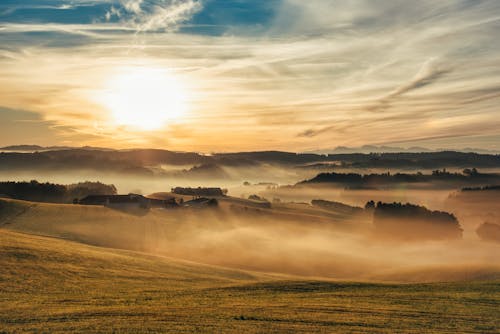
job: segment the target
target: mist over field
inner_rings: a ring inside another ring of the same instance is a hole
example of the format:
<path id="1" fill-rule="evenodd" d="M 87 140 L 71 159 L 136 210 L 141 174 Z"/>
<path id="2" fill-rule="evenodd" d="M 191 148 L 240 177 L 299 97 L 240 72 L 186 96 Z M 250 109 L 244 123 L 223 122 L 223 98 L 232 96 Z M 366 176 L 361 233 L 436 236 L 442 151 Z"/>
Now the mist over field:
<path id="1" fill-rule="evenodd" d="M 450 208 L 450 194 L 442 191 L 424 190 L 409 193 L 398 191 L 346 191 L 339 189 L 301 189 L 299 198 L 296 191 L 285 188 L 272 195 L 279 195 L 283 202 L 273 204 L 271 209 L 252 207 L 252 203 L 230 198 L 220 200 L 219 209 L 179 210 L 155 209 L 138 215 L 102 207 L 53 204 L 30 204 L 26 202 L 4 202 L 23 214 L 8 219 L 4 226 L 12 230 L 64 238 L 94 245 L 135 250 L 203 263 L 257 271 L 338 279 L 388 281 L 433 281 L 495 278 L 500 274 L 497 256 L 500 244 L 481 241 L 475 232 L 482 221 L 477 214 L 478 207 L 467 208 L 456 202 Z M 464 237 L 457 240 L 401 240 L 395 235 L 378 235 L 371 215 L 365 212 L 349 215 L 312 206 L 308 198 L 334 200 L 362 206 L 369 198 L 388 202 L 406 200 L 425 205 L 435 210 L 446 208 L 457 214 Z M 498 217 L 498 198 L 496 193 L 496 197 L 483 198 L 480 209 L 483 215 Z M 263 195 L 270 194 L 268 189 Z"/>
<path id="2" fill-rule="evenodd" d="M 199 328 L 215 328 L 228 332 L 254 331 L 303 332 L 345 331 L 376 332 L 410 331 L 416 328 L 430 328 L 437 333 L 458 325 L 462 331 L 496 333 L 498 318 L 500 267 L 500 164 L 499 155 L 453 152 L 321 155 L 280 152 L 247 152 L 209 155 L 161 150 L 113 150 L 67 148 L 58 151 L 0 153 L 0 267 L 0 291 L 8 291 L 0 305 L 0 324 L 12 331 L 36 331 L 47 328 L 55 332 L 67 332 L 66 320 L 72 326 L 70 332 L 108 333 L 110 327 L 119 332 L 163 332 L 167 325 L 172 331 L 199 332 Z M 136 322 L 135 318 L 148 319 L 147 326 Z M 388 311 L 393 322 L 388 324 Z"/>
<path id="3" fill-rule="evenodd" d="M 500 0 L 267 0 L 0 0 L 0 334 L 41 333 L 246 333 L 430 333 L 500 333 L 500 42 Z"/>
<path id="4" fill-rule="evenodd" d="M 474 161 L 478 156 L 459 153 L 410 154 L 415 159 L 404 168 L 398 167 L 400 154 L 386 155 L 388 168 L 380 167 L 380 155 L 368 158 L 361 155 L 326 156 L 322 155 L 300 155 L 276 152 L 227 154 L 209 156 L 163 151 L 106 151 L 77 149 L 44 153 L 45 159 L 35 153 L 4 153 L 0 158 L 19 168 L 14 171 L 0 170 L 0 176 L 13 181 L 35 180 L 69 185 L 88 180 L 114 185 L 118 194 L 136 193 L 161 199 L 173 196 L 170 192 L 174 187 L 217 187 L 225 190 L 226 196 L 218 197 L 219 207 L 211 209 L 152 209 L 138 214 L 97 206 L 4 202 L 19 215 L 6 213 L 4 227 L 14 230 L 69 239 L 94 245 L 142 251 L 163 256 L 240 269 L 336 279 L 392 281 L 428 281 L 494 278 L 500 274 L 495 254 L 499 251 L 499 243 L 485 241 L 477 231 L 483 223 L 500 223 L 499 191 L 463 191 L 464 187 L 484 186 L 499 180 L 497 156 L 488 155 L 480 156 L 486 171 L 461 167 Z M 406 203 L 452 214 L 457 223 L 457 239 L 448 239 L 430 230 L 425 236 L 420 233 L 434 226 L 424 217 L 409 223 L 411 217 L 387 218 L 394 227 L 382 233 L 375 220 L 374 213 L 364 207 L 369 201 L 385 203 Z M 43 164 L 36 167 L 24 163 L 30 159 L 42 159 Z M 448 168 L 430 169 L 430 163 L 445 164 Z M 74 157 L 79 161 L 60 160 L 61 157 Z M 72 203 L 68 194 L 62 203 Z"/>

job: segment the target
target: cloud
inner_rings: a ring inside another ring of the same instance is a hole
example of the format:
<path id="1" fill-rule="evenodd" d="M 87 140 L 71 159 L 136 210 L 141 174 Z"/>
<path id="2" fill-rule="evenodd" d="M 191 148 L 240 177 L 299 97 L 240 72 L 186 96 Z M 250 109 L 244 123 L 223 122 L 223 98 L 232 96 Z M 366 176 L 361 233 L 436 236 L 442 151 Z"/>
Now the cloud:
<path id="1" fill-rule="evenodd" d="M 440 68 L 436 63 L 435 59 L 430 59 L 424 63 L 421 69 L 414 78 L 410 82 L 403 85 L 396 89 L 387 96 L 388 100 L 389 99 L 395 98 L 414 90 L 424 87 L 431 84 L 440 78 L 451 71 L 448 69 Z"/>
<path id="2" fill-rule="evenodd" d="M 142 6 L 143 0 L 125 0 L 121 2 L 126 10 L 133 13 L 138 14 L 140 14 L 142 11 L 141 4 Z"/>
<path id="3" fill-rule="evenodd" d="M 155 31 L 166 31 L 171 32 L 179 30 L 182 23 L 189 20 L 192 16 L 203 8 L 201 0 L 176 0 L 156 1 L 134 0 L 122 0 L 121 3 L 124 10 L 129 14 L 122 22 L 135 28 L 138 32 Z M 111 17 L 112 14 L 109 10 L 106 14 L 106 18 Z"/>
<path id="4" fill-rule="evenodd" d="M 51 144 L 57 140 L 57 131 L 53 129 L 55 123 L 46 121 L 41 118 L 40 114 L 23 110 L 18 110 L 8 109 L 0 106 L 0 118 L 2 123 L 2 127 L 0 133 L 0 142 L 2 146 L 13 145 L 21 143 L 35 142 L 41 145 Z"/>
<path id="5" fill-rule="evenodd" d="M 401 85 L 390 92 L 385 97 L 381 98 L 374 104 L 368 105 L 367 110 L 374 112 L 380 112 L 387 109 L 392 105 L 390 104 L 404 95 L 411 92 L 432 84 L 451 71 L 449 68 L 445 68 L 438 64 L 437 60 L 433 58 L 430 58 L 422 65 L 418 73 L 408 82 Z M 298 137 L 306 137 L 311 138 L 338 129 L 336 125 L 332 125 L 313 129 L 307 129 L 297 134 Z M 389 120 L 385 116 L 384 121 Z"/>
<path id="6" fill-rule="evenodd" d="M 437 62 L 433 57 L 424 63 L 419 71 L 412 80 L 398 87 L 384 97 L 377 101 L 378 102 L 374 105 L 367 108 L 371 111 L 378 112 L 383 111 L 390 107 L 392 102 L 406 94 L 432 84 L 447 74 L 451 72 L 451 69 L 445 68 L 437 64 Z"/>
<path id="7" fill-rule="evenodd" d="M 499 118 L 500 46 L 496 41 L 500 25 L 500 1 L 447 0 L 442 2 L 427 0 L 415 2 L 403 0 L 310 1 L 288 0 L 267 2 L 244 0 L 232 1 L 114 0 L 103 1 L 53 1 L 50 8 L 20 9 L 0 17 L 0 96 L 6 108 L 35 110 L 51 121 L 70 126 L 90 135 L 106 110 L 95 105 L 89 105 L 87 97 L 97 90 L 117 67 L 144 64 L 172 69 L 186 79 L 192 92 L 191 110 L 185 124 L 187 129 L 181 141 L 175 137 L 180 132 L 165 133 L 172 145 L 180 144 L 179 149 L 194 148 L 202 144 L 207 150 L 236 149 L 291 149 L 296 150 L 344 145 L 355 146 L 370 143 L 464 133 L 474 135 L 483 129 L 492 135 L 495 130 L 490 126 Z M 64 16 L 59 8 L 61 3 L 74 6 Z M 470 131 L 464 127 L 472 118 L 477 120 Z M 88 117 L 82 120 L 71 116 L 79 113 Z M 106 129 L 109 137 L 122 135 Z M 0 3 L 0 14 L 6 9 Z"/>
<path id="8" fill-rule="evenodd" d="M 10 0 L 6 0 L 0 3 L 0 24 L 49 24 L 72 25 L 84 24 L 90 26 L 102 23 L 113 24 L 116 28 L 125 27 L 131 27 L 140 32 L 153 31 L 165 31 L 172 32 L 180 29 L 181 24 L 191 19 L 193 15 L 203 9 L 203 0 L 83 0 L 46 0 L 41 5 L 39 1 L 27 0 L 21 5 L 17 2 Z"/>
<path id="9" fill-rule="evenodd" d="M 113 6 L 106 12 L 105 17 L 106 21 L 110 22 L 109 21 L 114 17 L 116 17 L 119 19 L 121 16 L 121 11 Z"/>
<path id="10" fill-rule="evenodd" d="M 331 126 L 328 127 L 316 130 L 312 129 L 308 129 L 298 134 L 299 137 L 313 137 L 334 128 Z"/>

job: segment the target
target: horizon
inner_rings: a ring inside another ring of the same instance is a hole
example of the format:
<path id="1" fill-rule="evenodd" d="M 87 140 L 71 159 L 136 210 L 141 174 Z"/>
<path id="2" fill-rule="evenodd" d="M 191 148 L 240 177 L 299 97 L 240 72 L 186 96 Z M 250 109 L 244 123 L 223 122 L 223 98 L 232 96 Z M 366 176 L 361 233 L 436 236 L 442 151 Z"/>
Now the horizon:
<path id="1" fill-rule="evenodd" d="M 193 0 L 27 0 L 23 1 L 5 0 L 0 6 L 0 147 L 25 142 L 27 135 L 41 146 L 90 146 L 123 149 L 131 147 L 155 148 L 189 152 L 231 152 L 254 151 L 322 152 L 341 147 L 358 148 L 367 145 L 408 148 L 419 147 L 431 150 L 456 150 L 469 149 L 500 152 L 500 86 L 500 49 L 495 40 L 499 28 L 500 2 L 492 0 L 479 1 L 451 0 L 440 3 L 433 1 L 346 1 L 324 0 L 310 3 L 294 0 L 251 1 Z"/>
<path id="2" fill-rule="evenodd" d="M 279 150 L 254 150 L 232 151 L 217 151 L 205 152 L 201 151 L 173 150 L 168 148 L 158 147 L 140 147 L 120 148 L 89 146 L 67 146 L 61 145 L 47 146 L 43 146 L 35 144 L 15 144 L 15 145 L 0 146 L 0 153 L 18 152 L 23 153 L 30 153 L 34 151 L 47 151 L 85 149 L 91 150 L 112 151 L 156 150 L 183 153 L 194 153 L 202 155 L 223 154 L 255 153 L 262 152 L 272 152 L 302 154 L 329 155 L 342 154 L 354 154 L 358 153 L 365 154 L 388 154 L 411 153 L 440 153 L 445 152 L 470 153 L 492 155 L 496 155 L 500 154 L 500 150 L 497 151 L 493 150 L 465 147 L 467 148 L 441 148 L 433 149 L 424 147 L 414 146 L 409 147 L 366 145 L 355 147 L 339 146 L 328 149 L 305 151 Z"/>

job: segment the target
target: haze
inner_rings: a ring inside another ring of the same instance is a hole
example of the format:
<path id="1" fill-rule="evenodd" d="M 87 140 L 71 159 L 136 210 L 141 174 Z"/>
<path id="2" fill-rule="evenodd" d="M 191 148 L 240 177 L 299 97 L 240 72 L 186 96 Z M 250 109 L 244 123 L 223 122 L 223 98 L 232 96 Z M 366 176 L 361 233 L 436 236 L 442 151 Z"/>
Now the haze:
<path id="1" fill-rule="evenodd" d="M 500 33 L 500 0 L 0 0 L 0 333 L 500 333 Z"/>
<path id="2" fill-rule="evenodd" d="M 210 152 L 278 149 L 289 151 L 307 151 L 368 144 L 396 144 L 405 147 L 498 149 L 500 122 L 499 112 L 500 50 L 497 41 L 499 26 L 500 5 L 497 0 L 475 1 L 463 0 L 431 1 L 314 1 L 278 0 L 266 1 L 180 0 L 156 1 L 134 0 L 27 0 L 23 1 L 5 0 L 0 5 L 0 140 L 4 145 L 25 144 L 114 147 L 168 147 L 174 150 Z"/>

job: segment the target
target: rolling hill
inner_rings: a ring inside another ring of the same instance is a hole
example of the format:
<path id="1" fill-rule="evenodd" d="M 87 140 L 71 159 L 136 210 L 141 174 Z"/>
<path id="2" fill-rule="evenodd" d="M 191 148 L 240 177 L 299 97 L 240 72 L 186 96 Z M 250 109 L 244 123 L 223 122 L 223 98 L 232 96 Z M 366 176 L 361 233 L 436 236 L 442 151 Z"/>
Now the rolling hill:
<path id="1" fill-rule="evenodd" d="M 2 333 L 42 332 L 59 333 L 146 333 L 215 332 L 219 333 L 342 332 L 375 333 L 412 332 L 441 333 L 447 332 L 494 333 L 498 331 L 498 307 L 500 303 L 500 284 L 496 282 L 478 282 L 427 284 L 383 284 L 340 282 L 258 274 L 202 265 L 134 252 L 89 246 L 65 240 L 30 235 L 0 229 L 0 327 Z"/>
<path id="2" fill-rule="evenodd" d="M 376 240 L 368 216 L 351 215 L 306 204 L 281 203 L 269 208 L 252 207 L 250 201 L 228 197 L 221 201 L 217 209 L 153 209 L 149 211 L 131 213 L 100 206 L 93 206 L 40 203 L 5 199 L 0 200 L 0 227 L 11 231 L 63 239 L 89 245 L 143 252 L 202 263 L 239 269 L 315 277 L 326 277 L 345 280 L 419 282 L 452 281 L 500 278 L 500 268 L 493 254 L 497 251 L 496 245 L 482 243 L 478 240 L 460 240 L 452 243 L 416 244 L 400 244 Z"/>

